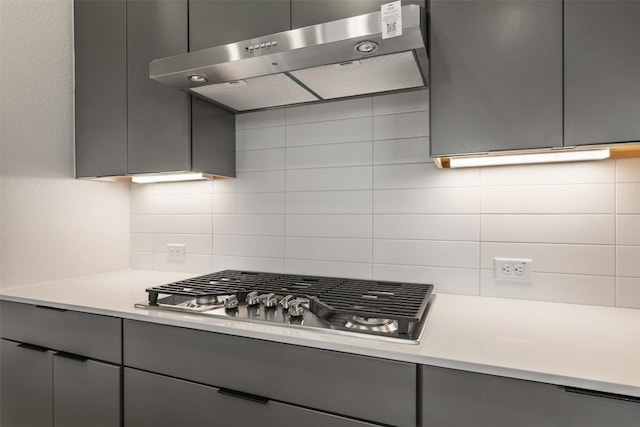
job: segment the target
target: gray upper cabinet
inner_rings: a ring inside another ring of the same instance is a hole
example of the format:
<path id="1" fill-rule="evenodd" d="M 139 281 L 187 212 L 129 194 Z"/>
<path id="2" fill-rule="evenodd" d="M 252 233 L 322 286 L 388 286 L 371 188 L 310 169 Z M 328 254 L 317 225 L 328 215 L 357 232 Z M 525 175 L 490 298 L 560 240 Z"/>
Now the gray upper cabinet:
<path id="1" fill-rule="evenodd" d="M 430 5 L 430 65 L 430 139 L 432 156 L 520 149 L 562 147 L 562 0 L 512 0 L 486 1 L 431 0 Z"/>
<path id="2" fill-rule="evenodd" d="M 564 33 L 565 65 L 564 72 L 565 120 L 564 125 L 566 146 L 617 142 L 640 141 L 640 2 L 624 0 L 591 1 L 577 0 L 564 0 Z"/>
<path id="3" fill-rule="evenodd" d="M 76 176 L 81 177 L 121 175 L 126 174 L 127 144 L 127 102 L 126 79 L 127 70 L 126 55 L 126 2 L 110 0 L 98 1 L 76 0 L 74 8 L 75 38 L 75 128 Z"/>
<path id="4" fill-rule="evenodd" d="M 392 0 L 351 0 L 347 1 L 343 0 L 291 0 L 291 14 L 292 28 L 294 29 L 317 24 L 359 15 L 379 11 L 382 5 L 390 2 Z M 403 0 L 401 4 L 416 4 L 425 5 L 425 0 Z"/>

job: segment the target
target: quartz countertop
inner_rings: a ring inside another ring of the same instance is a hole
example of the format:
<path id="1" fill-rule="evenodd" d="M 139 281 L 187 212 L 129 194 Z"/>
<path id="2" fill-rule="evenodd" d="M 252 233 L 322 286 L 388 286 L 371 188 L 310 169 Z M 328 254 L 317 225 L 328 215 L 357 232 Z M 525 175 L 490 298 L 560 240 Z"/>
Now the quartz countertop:
<path id="1" fill-rule="evenodd" d="M 322 331 L 254 323 L 173 312 L 138 309 L 133 304 L 147 300 L 146 288 L 187 278 L 195 274 L 134 270 L 123 270 L 0 290 L 0 299 L 19 302 L 36 304 L 209 331 L 389 359 L 602 391 L 640 397 L 640 310 L 619 308 L 444 294 L 436 294 L 420 344 L 389 343 L 368 338 L 337 335 Z"/>

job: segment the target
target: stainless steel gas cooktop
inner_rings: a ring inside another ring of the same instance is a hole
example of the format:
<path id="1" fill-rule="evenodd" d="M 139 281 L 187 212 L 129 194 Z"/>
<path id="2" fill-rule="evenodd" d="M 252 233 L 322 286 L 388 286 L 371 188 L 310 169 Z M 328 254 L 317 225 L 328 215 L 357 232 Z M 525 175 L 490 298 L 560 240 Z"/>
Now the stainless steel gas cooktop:
<path id="1" fill-rule="evenodd" d="M 134 305 L 138 308 L 176 311 L 243 321 L 276 324 L 300 328 L 315 328 L 333 333 L 353 335 L 405 343 L 418 343 L 425 325 L 429 309 L 435 297 L 432 293 L 434 285 L 399 282 L 375 281 L 330 277 L 308 276 L 244 271 L 226 270 L 147 289 L 148 301 Z"/>

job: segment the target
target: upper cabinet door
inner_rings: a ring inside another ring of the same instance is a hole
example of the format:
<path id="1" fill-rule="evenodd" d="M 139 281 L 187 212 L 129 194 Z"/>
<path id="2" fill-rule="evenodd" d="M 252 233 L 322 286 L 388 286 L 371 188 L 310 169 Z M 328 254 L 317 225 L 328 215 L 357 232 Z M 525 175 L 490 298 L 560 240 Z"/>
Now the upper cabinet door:
<path id="1" fill-rule="evenodd" d="M 155 59 L 188 52 L 188 0 L 156 0 L 138 1 L 127 1 L 128 104 L 128 173 L 137 173 L 168 171 L 182 171 L 190 169 L 190 99 L 188 94 L 160 84 L 149 78 L 149 63 Z"/>
<path id="2" fill-rule="evenodd" d="M 393 0 L 291 0 L 291 6 L 292 28 L 294 29 L 341 19 L 373 12 L 380 11 L 381 5 L 391 2 Z M 416 4 L 425 5 L 425 0 L 417 0 L 411 1 L 403 0 L 401 4 Z"/>
<path id="3" fill-rule="evenodd" d="M 289 30 L 290 26 L 290 0 L 189 0 L 189 19 L 190 51 L 199 50 Z"/>
<path id="4" fill-rule="evenodd" d="M 119 175 L 126 174 L 127 139 L 126 28 L 126 4 L 124 0 L 108 0 L 100 1 L 74 0 L 75 85 L 75 117 L 76 177 L 89 177 Z"/>
<path id="5" fill-rule="evenodd" d="M 564 71 L 565 119 L 565 146 L 617 142 L 640 141 L 640 1 L 618 0 L 586 1 L 582 0 L 564 0 L 564 29 L 565 67 Z"/>
<path id="6" fill-rule="evenodd" d="M 562 0 L 505 0 L 493 1 L 479 0 L 469 1 L 431 0 L 430 57 L 431 71 L 430 98 L 431 156 L 506 150 L 557 147 L 562 145 Z"/>

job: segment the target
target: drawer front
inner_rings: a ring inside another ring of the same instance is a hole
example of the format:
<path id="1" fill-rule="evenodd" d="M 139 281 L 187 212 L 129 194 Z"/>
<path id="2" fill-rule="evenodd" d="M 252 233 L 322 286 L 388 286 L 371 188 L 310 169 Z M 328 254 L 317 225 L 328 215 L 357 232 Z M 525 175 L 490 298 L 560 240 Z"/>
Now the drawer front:
<path id="1" fill-rule="evenodd" d="M 164 427 L 205 425 L 226 426 L 241 426 L 280 427 L 294 425 L 309 427 L 356 427 L 373 426 L 372 424 L 268 400 L 261 401 L 231 394 L 217 388 L 159 375 L 126 368 L 124 380 L 125 386 L 125 427 Z"/>
<path id="2" fill-rule="evenodd" d="M 417 367 L 413 364 L 258 340 L 136 321 L 124 320 L 124 364 L 128 366 L 229 389 L 366 420 L 402 427 L 416 425 L 416 395 Z"/>
<path id="3" fill-rule="evenodd" d="M 107 361 L 113 363 L 121 363 L 122 358 L 121 329 L 121 319 L 112 317 L 26 304 L 6 301 L 0 301 L 1 335 L 5 338 L 89 357 L 94 359 Z"/>

